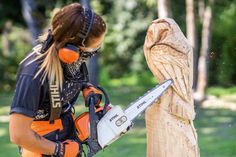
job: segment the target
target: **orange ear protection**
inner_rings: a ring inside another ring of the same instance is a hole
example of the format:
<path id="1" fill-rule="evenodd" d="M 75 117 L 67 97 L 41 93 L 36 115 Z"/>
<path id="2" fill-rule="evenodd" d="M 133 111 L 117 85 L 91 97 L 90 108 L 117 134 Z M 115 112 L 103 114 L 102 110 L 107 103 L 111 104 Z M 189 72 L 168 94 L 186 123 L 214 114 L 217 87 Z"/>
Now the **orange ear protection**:
<path id="1" fill-rule="evenodd" d="M 82 56 L 86 58 L 92 55 L 93 55 L 94 52 L 85 54 L 81 53 L 78 47 L 70 43 L 67 43 L 64 47 L 60 48 L 58 52 L 58 55 L 61 61 L 68 64 L 72 63 L 78 60 Z M 93 22 L 94 17 L 94 13 L 91 9 L 83 7 L 84 13 L 83 11 L 84 17 L 84 22 L 83 26 L 81 30 L 76 36 L 79 36 L 82 40 L 82 44 L 84 47 L 84 42 L 86 39 L 91 29 Z M 49 29 L 48 37 L 47 38 L 44 42 L 41 51 L 41 53 L 44 53 L 53 43 L 53 37 L 51 33 L 51 30 Z"/>
<path id="2" fill-rule="evenodd" d="M 78 47 L 77 47 L 72 44 L 66 44 L 64 47 L 59 49 L 58 55 L 61 61 L 68 64 L 72 63 L 78 60 L 80 56 L 80 52 Z"/>
<path id="3" fill-rule="evenodd" d="M 58 55 L 62 62 L 70 64 L 76 61 L 80 58 L 80 54 L 79 48 L 72 44 L 66 44 L 64 47 L 59 49 Z M 84 40 L 82 40 L 82 45 L 84 45 L 84 42 L 88 35 L 91 29 L 93 23 L 94 15 L 93 11 L 91 9 L 84 7 L 83 6 L 84 13 L 83 11 L 84 17 L 85 19 L 84 24 L 81 30 L 77 35 Z"/>

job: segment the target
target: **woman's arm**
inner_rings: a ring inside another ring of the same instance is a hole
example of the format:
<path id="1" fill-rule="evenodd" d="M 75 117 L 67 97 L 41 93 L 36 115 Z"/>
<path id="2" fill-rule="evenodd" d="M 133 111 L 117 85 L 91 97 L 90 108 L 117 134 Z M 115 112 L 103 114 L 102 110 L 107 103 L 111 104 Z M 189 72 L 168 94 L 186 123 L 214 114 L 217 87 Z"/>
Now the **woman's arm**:
<path id="1" fill-rule="evenodd" d="M 31 125 L 33 121 L 33 118 L 25 116 L 21 114 L 15 113 L 14 113 L 10 115 L 10 125 L 9 123 L 10 138 L 11 142 L 16 144 L 30 151 L 42 154 L 48 155 L 52 155 L 54 152 L 56 145 L 54 142 L 50 141 L 39 135 L 31 129 Z"/>

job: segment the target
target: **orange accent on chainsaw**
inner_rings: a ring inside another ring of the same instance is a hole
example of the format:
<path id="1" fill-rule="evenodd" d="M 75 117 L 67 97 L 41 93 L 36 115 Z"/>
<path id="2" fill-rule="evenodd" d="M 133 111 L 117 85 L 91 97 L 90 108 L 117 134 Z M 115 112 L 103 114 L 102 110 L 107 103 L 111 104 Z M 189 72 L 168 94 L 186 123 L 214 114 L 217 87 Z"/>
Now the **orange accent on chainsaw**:
<path id="1" fill-rule="evenodd" d="M 85 112 L 83 113 L 76 118 L 74 124 L 75 122 L 75 126 L 77 130 L 79 140 L 83 142 L 90 137 L 90 121 L 89 112 Z M 95 112 L 98 116 L 98 117 L 103 113 L 101 113 L 103 110 L 104 106 L 100 107 L 95 110 Z M 107 105 L 107 112 L 110 108 L 109 105 L 108 107 Z"/>

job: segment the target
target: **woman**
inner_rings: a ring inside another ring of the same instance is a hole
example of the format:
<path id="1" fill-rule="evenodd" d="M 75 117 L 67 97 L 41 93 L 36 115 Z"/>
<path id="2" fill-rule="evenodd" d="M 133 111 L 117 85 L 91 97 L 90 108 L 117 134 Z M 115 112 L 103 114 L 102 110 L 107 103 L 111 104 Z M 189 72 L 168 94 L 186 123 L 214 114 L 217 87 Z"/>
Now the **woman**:
<path id="1" fill-rule="evenodd" d="M 75 140 L 76 138 L 72 109 L 81 89 L 85 98 L 88 94 L 93 93 L 97 94 L 96 101 L 98 105 L 101 98 L 100 92 L 90 84 L 88 84 L 85 61 L 89 57 L 95 54 L 102 44 L 106 29 L 106 25 L 102 18 L 91 10 L 83 7 L 78 3 L 73 3 L 62 8 L 56 13 L 51 22 L 51 29 L 39 39 L 42 43 L 35 47 L 31 53 L 22 61 L 18 70 L 16 90 L 10 112 L 10 124 L 9 126 L 11 142 L 19 146 L 21 156 L 39 157 L 44 156 L 73 157 L 78 156 L 82 150 L 79 143 Z"/>

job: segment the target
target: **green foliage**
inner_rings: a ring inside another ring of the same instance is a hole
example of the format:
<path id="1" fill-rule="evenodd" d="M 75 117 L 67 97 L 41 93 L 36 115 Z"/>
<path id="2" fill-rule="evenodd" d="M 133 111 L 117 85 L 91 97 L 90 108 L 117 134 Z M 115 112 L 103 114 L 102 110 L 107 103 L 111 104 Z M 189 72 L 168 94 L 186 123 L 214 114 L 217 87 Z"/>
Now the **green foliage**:
<path id="1" fill-rule="evenodd" d="M 0 91 L 10 91 L 14 89 L 16 80 L 16 75 L 18 67 L 20 62 L 25 56 L 27 52 L 29 52 L 31 47 L 29 43 L 29 34 L 23 29 L 19 27 L 13 27 L 11 32 L 9 35 L 10 48 L 10 52 L 8 56 L 3 55 L 2 51 L 2 47 L 0 47 L 0 83 L 1 81 L 0 87 Z"/>
<path id="2" fill-rule="evenodd" d="M 236 57 L 236 48 L 235 50 L 236 42 L 236 24 L 233 19 L 236 15 L 236 4 L 231 4 L 228 9 L 224 11 L 220 17 L 220 22 L 221 20 L 222 25 L 219 25 L 219 30 L 225 30 L 220 33 L 225 35 L 223 37 L 225 44 L 222 44 L 222 62 L 221 60 L 222 65 L 219 67 L 219 71 L 218 80 L 220 82 L 224 85 L 229 85 L 233 83 L 236 83 L 235 76 L 236 78 L 236 70 L 235 72 L 236 66 L 236 61 L 235 63 Z"/>
<path id="3" fill-rule="evenodd" d="M 174 1 L 170 1 L 170 5 L 173 16 L 172 18 L 174 19 L 181 29 L 181 30 L 185 35 L 186 33 L 185 34 L 186 30 L 186 3 L 185 5 L 186 1 L 187 0 L 178 0 L 178 3 L 177 3 Z"/>
<path id="4" fill-rule="evenodd" d="M 144 71 L 141 73 L 131 73 L 124 75 L 120 78 L 111 78 L 108 72 L 106 67 L 102 67 L 100 73 L 100 83 L 102 86 L 109 87 L 109 88 L 112 87 L 112 88 L 115 87 L 115 88 L 120 87 L 132 87 L 136 86 L 141 87 L 153 87 L 158 83 L 154 76 L 153 76 L 149 70 L 145 71 Z"/>
<path id="5" fill-rule="evenodd" d="M 14 23 L 19 24 L 24 24 L 24 22 L 23 18 L 21 14 L 21 7 L 19 7 L 20 5 L 20 0 L 1 0 L 0 7 L 1 18 L 0 23 L 0 29 L 1 31 L 6 21 L 9 20 L 14 21 Z"/>
<path id="6" fill-rule="evenodd" d="M 111 0 L 107 0 L 101 1 L 91 0 L 91 5 L 95 11 L 105 19 L 108 28 L 103 48 L 100 59 L 101 71 L 100 77 L 102 83 L 109 84 L 110 80 L 120 79 L 122 83 L 116 83 L 119 84 L 125 84 L 124 81 L 130 80 L 134 81 L 137 85 L 153 82 L 143 54 L 143 46 L 147 29 L 151 22 L 153 20 L 157 18 L 157 5 L 155 0 L 121 0 L 117 1 Z M 209 81 L 210 85 L 220 85 L 229 86 L 235 83 L 236 71 L 234 70 L 236 67 L 236 55 L 235 51 L 236 39 L 236 24 L 233 19 L 236 15 L 236 0 L 226 0 L 224 1 L 215 1 L 211 49 L 209 56 L 210 69 L 209 72 Z M 20 61 L 30 49 L 29 35 L 27 31 L 21 32 L 26 28 L 21 13 L 20 1 L 7 1 L 3 0 L 0 5 L 0 10 L 2 17 L 0 21 L 0 29 L 2 30 L 3 26 L 7 20 L 12 21 L 14 28 L 11 33 L 11 55 L 6 57 L 2 55 L 1 45 L 0 44 L 1 74 L 1 90 L 9 90 L 14 86 L 15 76 L 14 74 L 17 70 L 18 64 Z M 44 0 L 40 1 L 36 1 L 37 8 L 42 15 L 38 16 L 41 21 L 43 17 L 48 22 L 55 10 L 54 9 L 73 2 L 79 2 L 74 0 L 60 0 L 56 1 L 48 0 Z M 173 17 L 180 26 L 182 31 L 186 33 L 186 22 L 185 24 L 186 9 L 185 0 L 181 0 L 177 3 L 173 1 L 171 4 L 171 8 L 173 15 Z M 197 24 L 198 34 L 201 33 L 201 27 L 198 20 Z M 128 78 L 126 79 L 121 79 L 121 77 Z M 17 55 L 17 59 L 13 57 Z M 141 78 L 146 77 L 145 80 Z"/>
<path id="7" fill-rule="evenodd" d="M 236 57 L 236 48 L 235 50 L 236 42 L 236 23 L 234 22 L 234 18 L 236 15 L 236 3 L 230 3 L 226 6 L 215 6 L 217 11 L 219 11 L 215 13 L 215 18 L 213 26 L 212 47 L 212 49 L 209 55 L 210 59 L 210 72 L 209 79 L 211 84 L 216 84 L 221 85 L 228 86 L 232 85 L 236 83 L 235 79 L 236 75 L 236 61 L 235 63 Z"/>
<path id="8" fill-rule="evenodd" d="M 106 69 L 109 74 L 112 78 L 118 78 L 128 73 L 133 72 L 140 72 L 145 69 L 146 65 L 144 58 L 142 49 L 146 32 L 148 26 L 155 17 L 156 11 L 156 6 L 152 6 L 148 5 L 144 0 L 128 0 L 130 1 L 122 0 L 117 1 L 111 1 L 101 2 L 101 6 L 103 6 L 101 11 L 107 23 L 108 29 L 105 39 L 104 48 L 103 52 L 101 56 L 102 64 L 106 64 Z"/>

